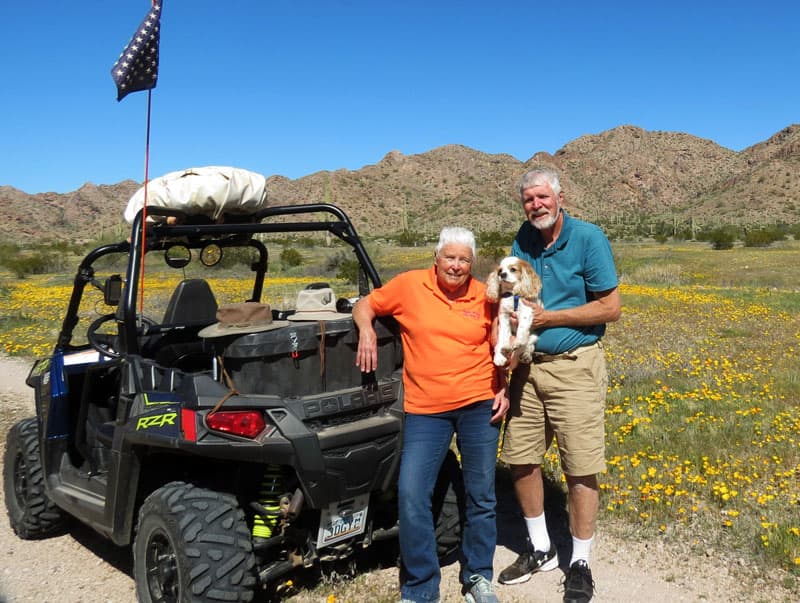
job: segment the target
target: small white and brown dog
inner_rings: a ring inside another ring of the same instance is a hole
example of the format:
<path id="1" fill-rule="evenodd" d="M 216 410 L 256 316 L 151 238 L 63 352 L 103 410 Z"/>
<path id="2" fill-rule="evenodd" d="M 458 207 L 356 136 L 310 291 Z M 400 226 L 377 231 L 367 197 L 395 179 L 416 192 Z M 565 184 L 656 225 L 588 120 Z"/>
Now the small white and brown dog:
<path id="1" fill-rule="evenodd" d="M 518 353 L 519 362 L 530 364 L 538 337 L 530 332 L 534 317 L 534 308 L 519 301 L 524 299 L 540 305 L 541 281 L 532 266 L 524 260 L 510 256 L 502 259 L 499 265 L 486 279 L 487 297 L 491 302 L 499 303 L 498 314 L 498 337 L 493 360 L 495 365 L 504 366 L 512 360 L 513 354 Z M 513 348 L 511 342 L 511 313 L 516 312 L 518 321 Z"/>

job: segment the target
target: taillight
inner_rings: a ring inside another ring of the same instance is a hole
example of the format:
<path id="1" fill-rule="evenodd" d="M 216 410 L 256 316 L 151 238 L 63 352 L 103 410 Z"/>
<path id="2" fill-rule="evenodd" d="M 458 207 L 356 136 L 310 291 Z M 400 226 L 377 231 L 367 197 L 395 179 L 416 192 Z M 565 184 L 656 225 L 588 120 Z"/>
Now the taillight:
<path id="1" fill-rule="evenodd" d="M 208 428 L 213 430 L 253 439 L 262 432 L 267 426 L 262 413 L 257 411 L 219 411 L 206 416 L 206 423 Z"/>
<path id="2" fill-rule="evenodd" d="M 196 422 L 195 418 L 196 414 L 193 410 L 183 409 L 181 411 L 181 421 L 182 431 L 185 439 L 192 442 L 197 442 L 197 437 Z"/>

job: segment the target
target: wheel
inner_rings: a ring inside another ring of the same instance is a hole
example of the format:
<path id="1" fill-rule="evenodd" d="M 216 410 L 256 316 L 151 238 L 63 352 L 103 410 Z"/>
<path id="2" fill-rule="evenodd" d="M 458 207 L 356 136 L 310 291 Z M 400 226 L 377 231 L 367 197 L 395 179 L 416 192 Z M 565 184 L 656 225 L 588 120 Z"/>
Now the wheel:
<path id="1" fill-rule="evenodd" d="M 88 328 L 87 333 L 87 339 L 90 345 L 101 354 L 114 358 L 119 358 L 119 354 L 113 350 L 113 343 L 116 336 L 111 334 L 98 332 L 101 326 L 108 322 L 116 319 L 116 315 L 112 313 L 101 316 L 92 322 Z"/>
<path id="2" fill-rule="evenodd" d="M 99 317 L 90 324 L 87 330 L 87 340 L 90 345 L 101 354 L 113 358 L 119 358 L 120 354 L 114 348 L 118 335 L 99 332 L 100 328 L 107 323 L 117 319 L 116 314 L 110 313 Z M 139 316 L 137 320 L 141 322 L 146 331 L 157 324 L 151 319 L 144 316 Z"/>
<path id="3" fill-rule="evenodd" d="M 256 582 L 255 563 L 250 532 L 245 521 L 244 513 L 233 496 L 174 481 L 153 492 L 144 502 L 139 512 L 137 529 L 133 549 L 133 569 L 138 600 L 145 603 L 234 602 L 245 602 L 253 600 Z"/>
<path id="4" fill-rule="evenodd" d="M 67 522 L 67 515 L 50 500 L 45 491 L 43 470 L 39 450 L 38 426 L 36 418 L 26 418 L 14 424 L 7 437 L 3 463 L 3 475 L 5 500 L 11 527 L 18 536 L 24 539 L 38 539 L 64 532 Z"/>
<path id="5" fill-rule="evenodd" d="M 434 491 L 433 500 L 433 508 L 437 550 L 437 554 L 440 560 L 447 562 L 454 559 L 458 552 L 461 539 L 463 510 L 465 503 L 465 494 L 462 471 L 454 452 L 450 450 L 447 455 L 440 471 Z"/>

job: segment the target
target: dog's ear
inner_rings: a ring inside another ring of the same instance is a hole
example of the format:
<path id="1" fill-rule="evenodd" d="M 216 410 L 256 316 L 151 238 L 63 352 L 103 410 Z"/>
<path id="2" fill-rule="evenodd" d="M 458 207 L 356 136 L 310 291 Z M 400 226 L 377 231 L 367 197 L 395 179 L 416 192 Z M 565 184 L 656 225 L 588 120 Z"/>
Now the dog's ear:
<path id="1" fill-rule="evenodd" d="M 490 301 L 495 302 L 499 299 L 500 291 L 500 280 L 498 274 L 497 269 L 495 269 L 487 276 L 486 283 L 487 290 L 486 291 L 487 297 Z"/>
<path id="2" fill-rule="evenodd" d="M 520 278 L 518 282 L 517 293 L 527 299 L 533 299 L 538 297 L 540 292 L 541 286 L 539 278 L 528 262 L 520 262 L 519 267 Z"/>

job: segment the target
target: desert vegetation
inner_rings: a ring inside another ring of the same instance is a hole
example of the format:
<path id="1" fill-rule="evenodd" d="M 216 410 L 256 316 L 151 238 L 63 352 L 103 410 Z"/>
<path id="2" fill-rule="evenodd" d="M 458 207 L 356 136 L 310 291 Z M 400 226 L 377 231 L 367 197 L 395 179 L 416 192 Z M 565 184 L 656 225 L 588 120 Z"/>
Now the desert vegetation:
<path id="1" fill-rule="evenodd" d="M 800 379 L 796 361 L 800 348 L 800 279 L 796 267 L 800 244 L 789 231 L 765 244 L 749 244 L 742 232 L 728 250 L 707 241 L 615 239 L 614 246 L 623 297 L 623 319 L 609 327 L 605 341 L 610 371 L 607 413 L 607 473 L 603 476 L 602 508 L 604 527 L 638 538 L 660 538 L 706 551 L 719 545 L 755 563 L 788 569 L 793 581 L 800 575 Z M 8 264 L 8 257 L 28 252 L 4 248 L 0 276 L 0 352 L 28 358 L 50 354 L 71 291 L 73 274 L 65 274 L 62 263 L 71 250 L 60 250 L 59 261 L 47 270 L 38 269 L 21 275 Z M 276 264 L 265 285 L 266 302 L 284 308 L 297 289 L 312 281 L 327 280 L 342 297 L 356 293 L 346 254 L 317 240 L 283 241 L 273 251 Z M 431 265 L 431 245 L 427 241 L 401 248 L 393 241 L 379 240 L 367 244 L 384 280 L 404 269 Z M 481 237 L 481 257 L 474 270 L 481 278 L 510 241 L 494 234 Z M 236 296 L 235 280 L 211 283 L 223 302 Z M 548 459 L 548 474 L 556 486 L 562 481 L 554 449 Z M 174 285 L 167 279 L 155 279 L 150 286 L 162 288 L 165 298 Z M 108 310 L 87 307 L 86 313 L 96 315 Z"/>

